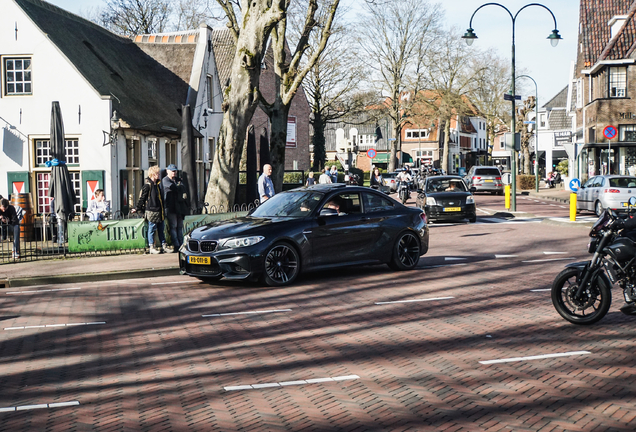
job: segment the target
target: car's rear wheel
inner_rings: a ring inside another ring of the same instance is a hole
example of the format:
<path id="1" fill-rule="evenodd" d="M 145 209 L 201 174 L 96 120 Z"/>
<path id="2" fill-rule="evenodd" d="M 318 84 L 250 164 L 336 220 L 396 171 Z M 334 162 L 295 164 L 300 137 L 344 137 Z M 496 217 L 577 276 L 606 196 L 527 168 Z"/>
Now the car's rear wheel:
<path id="1" fill-rule="evenodd" d="M 394 247 L 391 261 L 389 263 L 389 267 L 395 270 L 411 270 L 417 265 L 420 255 L 420 241 L 414 233 L 408 231 L 400 234 L 397 239 Z"/>
<path id="2" fill-rule="evenodd" d="M 595 204 L 595 214 L 600 217 L 604 210 L 602 205 L 600 201 L 597 200 Z"/>
<path id="3" fill-rule="evenodd" d="M 297 278 L 300 270 L 300 262 L 299 255 L 293 247 L 287 243 L 282 242 L 272 245 L 265 255 L 265 262 L 264 281 L 269 286 L 280 286 L 290 284 Z"/>

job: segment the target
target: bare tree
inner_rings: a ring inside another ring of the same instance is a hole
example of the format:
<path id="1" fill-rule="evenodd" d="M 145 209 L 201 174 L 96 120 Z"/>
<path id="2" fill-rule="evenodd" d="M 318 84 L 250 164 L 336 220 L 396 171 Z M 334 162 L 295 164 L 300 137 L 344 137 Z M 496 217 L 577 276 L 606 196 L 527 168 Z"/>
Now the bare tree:
<path id="1" fill-rule="evenodd" d="M 528 113 L 534 113 L 536 100 L 535 101 L 535 96 L 529 96 L 523 103 L 521 107 L 517 107 L 516 125 L 515 129 L 520 135 L 520 150 L 523 160 L 523 174 L 530 174 L 531 172 L 530 161 L 531 163 L 530 154 L 530 143 L 533 132 L 532 133 L 524 122 L 528 117 Z"/>
<path id="2" fill-rule="evenodd" d="M 107 0 L 105 8 L 101 11 L 100 18 L 100 24 L 114 32 L 128 36 L 161 32 L 167 28 L 171 11 L 169 0 Z"/>
<path id="3" fill-rule="evenodd" d="M 176 30 L 185 30 L 198 28 L 203 23 L 209 24 L 214 21 L 218 21 L 224 18 L 225 14 L 218 10 L 218 4 L 213 0 L 178 0 L 178 4 L 174 7 L 172 27 Z"/>
<path id="4" fill-rule="evenodd" d="M 409 110 L 414 98 L 403 98 L 404 92 L 418 92 L 417 84 L 421 81 L 417 76 L 424 70 L 423 66 L 442 15 L 442 10 L 439 4 L 432 4 L 424 0 L 405 0 L 393 2 L 367 2 L 364 6 L 366 12 L 357 26 L 359 43 L 362 52 L 361 59 L 366 61 L 378 89 L 386 96 L 385 111 L 387 117 L 391 120 L 395 137 L 399 138 L 403 124 L 408 120 L 402 115 Z M 397 150 L 399 144 L 396 139 L 391 146 L 391 156 L 389 162 L 389 170 L 395 170 Z"/>
<path id="5" fill-rule="evenodd" d="M 288 17 L 286 16 L 277 22 L 271 34 L 275 80 L 275 97 L 273 101 L 268 101 L 261 95 L 260 101 L 261 107 L 270 119 L 271 126 L 270 143 L 270 154 L 273 171 L 272 178 L 276 191 L 280 191 L 282 187 L 285 165 L 285 153 L 288 115 L 292 100 L 306 76 L 319 60 L 331 35 L 334 18 L 338 9 L 340 0 L 309 0 L 307 4 L 297 3 L 304 16 L 303 23 L 298 32 L 299 36 L 292 52 L 288 47 Z M 287 0 L 286 4 L 289 8 L 291 0 Z"/>

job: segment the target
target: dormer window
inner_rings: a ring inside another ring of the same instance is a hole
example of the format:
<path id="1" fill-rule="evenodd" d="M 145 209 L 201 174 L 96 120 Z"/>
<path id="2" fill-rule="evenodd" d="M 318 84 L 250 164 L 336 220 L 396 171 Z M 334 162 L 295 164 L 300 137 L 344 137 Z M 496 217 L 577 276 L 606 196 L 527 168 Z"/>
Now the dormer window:
<path id="1" fill-rule="evenodd" d="M 627 67 L 609 67 L 609 98 L 619 98 L 626 97 L 626 87 Z"/>

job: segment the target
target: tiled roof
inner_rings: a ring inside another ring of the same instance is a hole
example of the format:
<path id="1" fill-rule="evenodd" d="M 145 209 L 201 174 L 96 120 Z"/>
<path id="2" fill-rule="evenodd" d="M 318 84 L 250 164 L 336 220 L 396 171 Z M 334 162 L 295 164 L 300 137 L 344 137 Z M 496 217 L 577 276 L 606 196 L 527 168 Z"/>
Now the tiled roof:
<path id="1" fill-rule="evenodd" d="M 14 0 L 17 4 L 85 78 L 98 93 L 104 96 L 112 96 L 112 105 L 121 119 L 132 128 L 156 132 L 166 132 L 165 126 L 180 133 L 181 125 L 180 105 L 186 101 L 188 83 L 146 54 L 131 40 L 114 34 L 89 21 L 65 11 L 41 0 Z"/>
<path id="2" fill-rule="evenodd" d="M 556 130 L 571 129 L 572 125 L 572 122 L 565 109 L 553 109 L 548 112 L 548 129 L 552 130 Z"/>
<path id="3" fill-rule="evenodd" d="M 227 28 L 215 28 L 212 32 L 212 42 L 222 93 L 224 96 L 230 80 L 232 63 L 234 58 L 235 49 L 235 41 L 230 30 Z"/>
<path id="4" fill-rule="evenodd" d="M 189 84 L 199 34 L 198 30 L 179 33 L 148 35 L 139 35 L 135 37 L 134 41 L 143 51 L 177 75 L 185 82 Z"/>
<path id="5" fill-rule="evenodd" d="M 582 33 L 579 39 L 582 45 L 583 67 L 590 67 L 601 60 L 613 60 L 626 58 L 633 51 L 636 32 L 636 24 L 634 20 L 634 13 L 636 6 L 636 1 L 630 0 L 580 0 L 580 21 L 582 25 Z M 614 38 L 610 40 L 611 29 L 608 23 L 616 15 L 629 15 L 621 30 L 616 33 Z"/>
<path id="6" fill-rule="evenodd" d="M 548 109 L 557 107 L 561 108 L 565 108 L 567 105 L 567 100 L 568 86 L 566 86 L 549 101 L 543 105 L 543 108 L 548 108 Z"/>

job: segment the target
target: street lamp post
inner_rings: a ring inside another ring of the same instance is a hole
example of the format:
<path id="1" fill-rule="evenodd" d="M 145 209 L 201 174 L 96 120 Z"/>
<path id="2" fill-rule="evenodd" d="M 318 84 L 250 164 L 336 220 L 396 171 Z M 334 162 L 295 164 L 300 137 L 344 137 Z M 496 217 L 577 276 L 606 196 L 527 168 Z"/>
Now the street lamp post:
<path id="1" fill-rule="evenodd" d="M 511 131 L 513 146 L 511 161 L 512 180 L 511 189 L 511 211 L 516 212 L 516 183 L 517 161 L 517 152 L 515 147 L 516 143 L 516 129 L 515 120 L 516 116 L 515 95 L 516 95 L 515 88 L 515 26 L 516 18 L 522 10 L 530 6 L 538 6 L 547 10 L 552 16 L 554 23 L 554 29 L 548 37 L 553 47 L 562 39 L 557 29 L 557 24 L 555 16 L 549 8 L 539 3 L 530 3 L 519 9 L 514 16 L 508 8 L 498 3 L 486 3 L 477 8 L 472 14 L 467 32 L 462 37 L 470 47 L 477 37 L 472 26 L 472 21 L 475 15 L 481 8 L 491 5 L 498 6 L 507 11 L 512 21 L 512 79 L 511 83 L 512 103 L 512 108 Z"/>
<path id="2" fill-rule="evenodd" d="M 533 81 L 535 88 L 535 122 L 534 126 L 535 144 L 535 191 L 538 192 L 539 190 L 539 186 L 538 167 L 539 169 L 538 160 L 538 123 L 539 125 L 538 116 L 538 87 L 536 81 L 531 77 L 527 75 L 522 75 L 518 78 L 527 78 Z"/>

